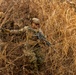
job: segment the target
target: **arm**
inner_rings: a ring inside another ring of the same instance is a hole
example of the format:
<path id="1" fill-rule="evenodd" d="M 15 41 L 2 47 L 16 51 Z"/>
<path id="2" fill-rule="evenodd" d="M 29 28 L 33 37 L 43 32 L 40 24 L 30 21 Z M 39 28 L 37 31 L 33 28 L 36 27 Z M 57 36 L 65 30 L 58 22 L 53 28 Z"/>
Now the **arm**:
<path id="1" fill-rule="evenodd" d="M 25 26 L 25 27 L 18 30 L 10 30 L 10 33 L 15 34 L 22 33 L 20 32 L 25 32 L 28 28 L 28 26 Z"/>
<path id="2" fill-rule="evenodd" d="M 25 32 L 28 28 L 28 26 L 25 26 L 25 27 L 18 30 L 11 30 L 3 28 L 1 28 L 0 32 L 2 32 L 2 31 L 6 33 L 18 34 L 19 33 Z"/>

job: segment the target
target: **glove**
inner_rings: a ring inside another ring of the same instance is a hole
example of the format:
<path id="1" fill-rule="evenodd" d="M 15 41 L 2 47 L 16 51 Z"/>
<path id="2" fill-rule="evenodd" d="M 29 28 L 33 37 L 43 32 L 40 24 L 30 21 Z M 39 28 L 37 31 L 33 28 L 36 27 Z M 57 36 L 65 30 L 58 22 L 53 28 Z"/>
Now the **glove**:
<path id="1" fill-rule="evenodd" d="M 9 33 L 10 33 L 10 30 L 9 29 L 2 28 L 0 29 L 2 32 Z"/>

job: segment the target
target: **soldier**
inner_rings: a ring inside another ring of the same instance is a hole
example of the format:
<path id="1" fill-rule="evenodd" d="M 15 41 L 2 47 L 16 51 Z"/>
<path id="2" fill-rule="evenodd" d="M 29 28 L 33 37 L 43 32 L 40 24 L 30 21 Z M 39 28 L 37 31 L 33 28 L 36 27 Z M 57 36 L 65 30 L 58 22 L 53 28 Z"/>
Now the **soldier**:
<path id="1" fill-rule="evenodd" d="M 44 44 L 45 41 L 47 45 L 50 46 L 49 44 L 51 44 L 47 41 L 46 40 L 45 36 L 44 36 L 42 31 L 40 27 L 40 20 L 37 18 L 32 18 L 31 22 L 31 26 L 25 26 L 25 27 L 18 30 L 11 30 L 5 29 L 5 31 L 13 34 L 17 34 L 22 32 L 26 32 L 26 42 L 25 46 L 26 50 L 24 50 L 25 55 L 30 57 L 31 57 L 30 62 L 34 64 L 35 69 L 41 69 L 39 67 L 44 63 L 45 55 L 45 54 L 44 52 L 43 54 L 44 50 L 43 51 L 40 45 L 40 44 Z M 41 42 L 42 41 L 44 42 Z M 27 54 L 28 54 L 29 55 L 27 55 Z"/>

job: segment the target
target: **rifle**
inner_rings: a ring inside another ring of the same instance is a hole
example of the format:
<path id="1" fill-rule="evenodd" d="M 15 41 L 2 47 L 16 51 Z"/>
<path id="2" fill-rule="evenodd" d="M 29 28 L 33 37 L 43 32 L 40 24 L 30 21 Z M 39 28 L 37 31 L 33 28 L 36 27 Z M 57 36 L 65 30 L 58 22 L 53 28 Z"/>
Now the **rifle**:
<path id="1" fill-rule="evenodd" d="M 50 42 L 48 42 L 43 34 L 39 31 L 35 31 L 34 29 L 30 28 L 28 29 L 34 33 L 33 38 L 35 37 L 40 40 L 45 42 L 46 44 L 46 45 L 50 46 L 51 45 Z"/>
<path id="2" fill-rule="evenodd" d="M 35 36 L 40 40 L 45 42 L 46 44 L 46 45 L 50 46 L 51 45 L 50 42 L 47 41 L 45 37 L 42 33 L 38 31 L 34 36 Z"/>

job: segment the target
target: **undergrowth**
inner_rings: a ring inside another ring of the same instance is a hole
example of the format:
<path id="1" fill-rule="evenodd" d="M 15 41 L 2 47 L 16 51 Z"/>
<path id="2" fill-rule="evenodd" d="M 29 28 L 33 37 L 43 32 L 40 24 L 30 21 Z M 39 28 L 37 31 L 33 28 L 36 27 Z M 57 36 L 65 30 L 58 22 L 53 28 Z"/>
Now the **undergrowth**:
<path id="1" fill-rule="evenodd" d="M 29 56 L 32 55 L 33 57 L 33 54 L 30 54 L 26 51 L 24 53 L 24 49 L 23 44 L 25 44 L 26 38 L 26 33 L 24 33 L 17 35 L 13 35 L 5 33 L 4 34 L 0 34 L 0 75 L 76 75 L 76 39 L 76 2 L 75 0 L 69 1 L 71 0 L 5 0 L 1 3 L 0 7 L 0 11 L 4 13 L 4 14 L 0 19 L 0 27 L 3 27 L 9 29 L 19 29 L 27 25 L 30 25 L 30 21 L 32 17 L 36 17 L 40 19 L 41 23 L 41 27 L 44 33 L 47 37 L 50 43 L 51 41 L 51 46 L 47 52 L 47 54 L 45 58 L 45 63 L 41 66 L 42 70 L 39 71 L 39 69 L 35 74 L 35 71 L 28 69 L 30 68 L 29 66 L 27 57 L 25 55 L 29 54 L 27 55 Z M 44 48 L 44 52 L 46 50 L 45 46 Z"/>

